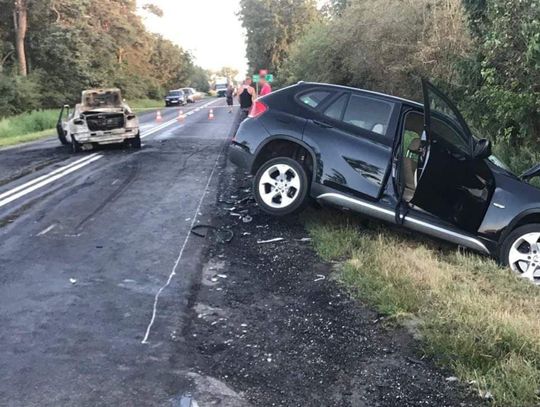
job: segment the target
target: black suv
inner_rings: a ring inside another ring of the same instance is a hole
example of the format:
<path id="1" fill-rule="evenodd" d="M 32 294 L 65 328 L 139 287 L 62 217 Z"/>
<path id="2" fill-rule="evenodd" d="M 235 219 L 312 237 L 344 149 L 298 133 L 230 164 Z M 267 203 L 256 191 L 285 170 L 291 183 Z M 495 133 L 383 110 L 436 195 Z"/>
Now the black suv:
<path id="1" fill-rule="evenodd" d="M 423 81 L 424 104 L 374 92 L 334 85 L 302 82 L 260 98 L 255 102 L 247 119 L 242 122 L 232 142 L 230 160 L 254 174 L 254 195 L 261 209 L 273 215 L 286 215 L 302 208 L 310 196 L 320 202 L 343 207 L 445 240 L 495 257 L 526 278 L 540 284 L 540 190 L 524 181 L 540 172 L 538 167 L 519 178 L 492 154 L 490 141 L 473 137 L 461 114 L 447 97 L 427 81 Z"/>

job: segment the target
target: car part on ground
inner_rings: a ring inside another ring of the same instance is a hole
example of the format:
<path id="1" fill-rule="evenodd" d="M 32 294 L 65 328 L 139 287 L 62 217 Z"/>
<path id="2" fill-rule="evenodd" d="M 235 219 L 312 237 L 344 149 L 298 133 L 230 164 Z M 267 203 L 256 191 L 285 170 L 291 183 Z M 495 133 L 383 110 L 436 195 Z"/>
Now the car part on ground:
<path id="1" fill-rule="evenodd" d="M 490 255 L 511 266 L 513 271 L 540 284 L 540 272 L 531 271 L 538 263 L 529 233 L 540 233 L 540 190 L 516 177 L 491 152 L 489 140 L 475 138 L 458 110 L 446 96 L 427 81 L 423 81 L 424 104 L 379 93 L 335 85 L 301 82 L 258 99 L 248 118 L 243 121 L 233 138 L 230 153 L 230 160 L 254 175 L 254 196 L 263 210 L 274 215 L 285 215 L 300 209 L 308 197 L 324 203 L 346 208 Z M 525 174 L 525 180 L 538 172 L 534 169 Z"/>
<path id="2" fill-rule="evenodd" d="M 72 152 L 76 153 L 85 150 L 92 149 L 94 145 L 128 143 L 140 149 L 140 140 L 139 123 L 137 117 L 123 100 L 119 89 L 112 88 L 110 89 L 93 89 L 83 91 L 81 102 L 71 111 L 68 105 L 64 105 L 60 112 L 56 128 L 60 142 L 64 145 L 69 146 Z"/>

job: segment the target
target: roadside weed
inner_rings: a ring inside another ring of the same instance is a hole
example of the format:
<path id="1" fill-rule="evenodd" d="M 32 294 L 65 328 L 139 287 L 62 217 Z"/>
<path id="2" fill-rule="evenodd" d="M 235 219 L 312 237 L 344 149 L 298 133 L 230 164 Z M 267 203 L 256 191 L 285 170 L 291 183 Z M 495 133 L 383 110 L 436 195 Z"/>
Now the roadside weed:
<path id="1" fill-rule="evenodd" d="M 338 277 L 355 297 L 373 304 L 380 312 L 405 322 L 409 319 L 420 319 L 419 327 L 425 351 L 439 362 L 451 367 L 462 381 L 471 383 L 482 396 L 492 395 L 494 406 L 530 406 L 539 402 L 540 378 L 540 289 L 513 275 L 490 259 L 468 252 L 461 252 L 456 248 L 442 249 L 434 242 L 421 240 L 387 227 L 367 228 L 350 216 L 334 214 L 335 226 L 330 225 L 329 217 L 308 215 L 307 226 L 314 241 L 315 248 L 325 260 L 345 260 Z"/>

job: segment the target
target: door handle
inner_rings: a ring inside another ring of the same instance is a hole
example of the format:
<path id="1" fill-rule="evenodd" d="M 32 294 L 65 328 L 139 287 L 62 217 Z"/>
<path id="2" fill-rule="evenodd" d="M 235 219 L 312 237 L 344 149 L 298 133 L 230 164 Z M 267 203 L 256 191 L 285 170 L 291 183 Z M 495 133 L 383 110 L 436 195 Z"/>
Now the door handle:
<path id="1" fill-rule="evenodd" d="M 333 126 L 327 123 L 316 120 L 312 120 L 313 123 L 318 126 L 324 128 L 332 128 Z"/>

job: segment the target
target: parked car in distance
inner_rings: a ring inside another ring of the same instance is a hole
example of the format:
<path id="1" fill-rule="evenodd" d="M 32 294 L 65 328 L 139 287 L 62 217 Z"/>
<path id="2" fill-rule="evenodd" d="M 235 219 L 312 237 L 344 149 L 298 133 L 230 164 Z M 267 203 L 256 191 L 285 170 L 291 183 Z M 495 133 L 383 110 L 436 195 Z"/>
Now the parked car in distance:
<path id="1" fill-rule="evenodd" d="M 90 89 L 82 92 L 81 103 L 76 105 L 72 111 L 68 105 L 64 105 L 60 112 L 56 128 L 59 139 L 62 144 L 69 146 L 73 152 L 90 149 L 97 145 L 124 143 L 128 143 L 134 148 L 141 149 L 141 143 L 138 119 L 122 98 L 121 91 L 116 88 L 108 89 Z"/>
<path id="2" fill-rule="evenodd" d="M 166 107 L 172 106 L 174 105 L 179 106 L 183 106 L 187 104 L 187 97 L 185 93 L 182 89 L 178 89 L 174 90 L 170 90 L 166 96 L 165 97 L 165 103 Z"/>
<path id="3" fill-rule="evenodd" d="M 197 101 L 202 99 L 202 94 L 194 89 L 195 88 L 182 88 L 182 91 L 185 93 L 187 100 L 188 103 L 194 103 Z"/>
<path id="4" fill-rule="evenodd" d="M 310 197 L 320 202 L 346 208 L 493 256 L 524 278 L 540 284 L 540 190 L 526 181 L 540 173 L 540 165 L 518 177 L 491 153 L 489 140 L 475 138 L 458 110 L 446 96 L 427 81 L 423 81 L 424 104 L 380 93 L 334 85 L 302 82 L 260 98 L 255 102 L 247 119 L 242 122 L 232 142 L 230 160 L 254 174 L 254 195 L 261 209 L 273 215 L 285 215 L 301 209 Z"/>

